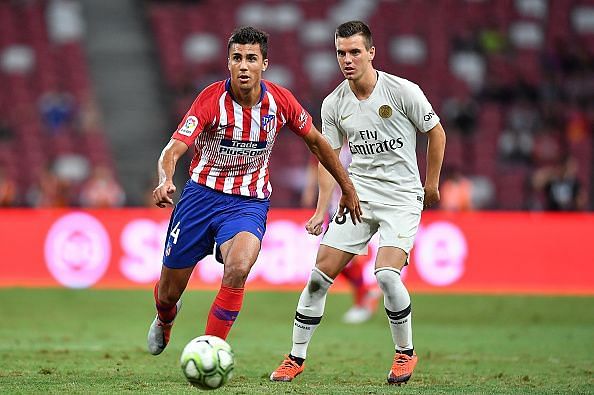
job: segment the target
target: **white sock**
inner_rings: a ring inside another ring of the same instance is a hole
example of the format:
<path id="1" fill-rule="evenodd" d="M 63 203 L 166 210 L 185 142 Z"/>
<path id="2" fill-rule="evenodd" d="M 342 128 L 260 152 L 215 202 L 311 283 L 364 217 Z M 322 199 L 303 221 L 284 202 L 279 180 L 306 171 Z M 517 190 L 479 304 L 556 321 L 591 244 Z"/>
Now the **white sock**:
<path id="1" fill-rule="evenodd" d="M 293 343 L 291 355 L 300 358 L 306 359 L 307 348 L 315 330 L 319 324 L 323 315 L 325 305 L 326 297 L 329 287 L 333 284 L 333 280 L 317 268 L 314 268 L 311 273 L 309 281 L 300 296 L 295 316 L 292 339 Z"/>
<path id="2" fill-rule="evenodd" d="M 399 270 L 388 267 L 383 267 L 376 270 L 375 273 L 378 283 L 384 294 L 384 304 L 388 318 L 394 344 L 397 351 L 409 350 L 413 350 L 412 333 L 412 317 L 410 296 L 406 288 L 401 279 Z"/>

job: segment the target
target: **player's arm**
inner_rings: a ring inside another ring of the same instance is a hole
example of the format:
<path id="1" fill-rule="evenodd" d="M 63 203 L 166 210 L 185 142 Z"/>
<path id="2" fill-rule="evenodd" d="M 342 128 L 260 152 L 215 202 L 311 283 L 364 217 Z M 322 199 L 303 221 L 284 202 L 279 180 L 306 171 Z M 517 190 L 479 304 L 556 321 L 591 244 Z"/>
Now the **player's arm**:
<path id="1" fill-rule="evenodd" d="M 323 215 L 328 211 L 332 197 L 334 189 L 336 185 L 336 181 L 324 166 L 318 163 L 318 185 L 319 189 L 318 196 L 318 200 L 316 209 L 316 213 Z M 334 150 L 336 157 L 339 157 L 340 152 L 340 148 L 335 150 Z"/>
<path id="2" fill-rule="evenodd" d="M 440 200 L 439 187 L 439 179 L 444 155 L 446 140 L 445 132 L 440 122 L 436 124 L 434 127 L 427 132 L 428 137 L 427 160 L 427 164 L 424 191 L 425 189 L 424 206 L 429 207 L 435 204 Z"/>
<path id="3" fill-rule="evenodd" d="M 318 163 L 316 167 L 318 190 L 318 196 L 316 210 L 313 216 L 308 221 L 306 224 L 306 230 L 313 235 L 318 235 L 322 233 L 322 226 L 331 201 L 334 189 L 336 185 L 336 181 L 321 163 Z M 338 157 L 341 149 L 335 149 L 335 153 Z"/>
<path id="4" fill-rule="evenodd" d="M 312 125 L 310 131 L 306 134 L 303 137 L 311 152 L 317 157 L 319 161 L 329 172 L 338 183 L 342 191 L 342 195 L 339 205 L 339 215 L 344 215 L 347 208 L 354 224 L 361 221 L 361 209 L 359 199 L 353 185 L 339 159 L 339 158 L 326 140 L 316 128 Z"/>
<path id="5" fill-rule="evenodd" d="M 188 146 L 183 142 L 172 138 L 167 145 L 163 149 L 158 161 L 157 168 L 159 180 L 159 185 L 153 190 L 153 197 L 156 205 L 162 208 L 168 205 L 173 205 L 172 195 L 176 192 L 176 188 L 173 182 L 173 178 L 177 161 L 184 155 L 188 148 Z"/>

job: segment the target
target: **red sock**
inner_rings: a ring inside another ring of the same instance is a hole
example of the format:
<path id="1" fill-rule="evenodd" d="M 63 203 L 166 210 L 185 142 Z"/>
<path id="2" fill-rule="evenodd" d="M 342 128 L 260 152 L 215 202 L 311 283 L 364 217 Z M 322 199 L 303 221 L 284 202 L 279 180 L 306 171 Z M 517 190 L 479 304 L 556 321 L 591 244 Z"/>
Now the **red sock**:
<path id="1" fill-rule="evenodd" d="M 170 305 L 164 305 L 159 302 L 158 295 L 159 281 L 156 282 L 154 289 L 154 297 L 156 305 L 157 313 L 160 321 L 164 323 L 168 323 L 174 320 L 177 313 L 177 309 L 176 304 Z"/>
<path id="2" fill-rule="evenodd" d="M 236 288 L 221 286 L 221 287 L 213 303 L 209 312 L 205 333 L 207 335 L 213 335 L 221 338 L 225 340 L 241 308 L 244 294 L 244 288 Z"/>
<path id="3" fill-rule="evenodd" d="M 355 291 L 354 298 L 354 303 L 359 306 L 363 304 L 363 299 L 367 292 L 369 287 L 364 283 L 363 276 L 363 265 L 355 260 L 352 260 L 342 271 L 342 273 L 353 287 Z"/>

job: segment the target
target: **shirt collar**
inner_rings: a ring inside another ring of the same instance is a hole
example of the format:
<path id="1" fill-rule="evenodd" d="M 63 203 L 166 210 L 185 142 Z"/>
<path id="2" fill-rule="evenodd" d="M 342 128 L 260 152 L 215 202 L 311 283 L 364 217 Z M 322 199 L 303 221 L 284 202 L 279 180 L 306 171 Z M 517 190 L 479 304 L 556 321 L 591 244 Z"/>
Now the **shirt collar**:
<path id="1" fill-rule="evenodd" d="M 231 81 L 229 77 L 225 82 L 225 88 L 233 100 L 237 102 L 232 92 L 231 85 Z M 267 91 L 266 84 L 265 86 L 264 80 L 261 80 L 260 84 L 261 90 L 260 98 L 259 99 L 259 103 L 262 102 L 263 98 Z"/>

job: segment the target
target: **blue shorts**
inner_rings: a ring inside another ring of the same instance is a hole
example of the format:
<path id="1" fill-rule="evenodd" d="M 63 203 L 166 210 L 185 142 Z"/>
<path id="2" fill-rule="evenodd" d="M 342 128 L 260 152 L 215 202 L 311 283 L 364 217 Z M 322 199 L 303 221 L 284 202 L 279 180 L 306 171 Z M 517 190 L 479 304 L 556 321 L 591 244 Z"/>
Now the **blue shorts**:
<path id="1" fill-rule="evenodd" d="M 219 249 L 220 245 L 234 237 L 239 232 L 246 231 L 252 233 L 262 241 L 266 228 L 266 221 L 269 208 L 269 200 L 222 193 L 188 180 L 182 194 L 180 200 L 173 211 L 168 228 L 163 260 L 164 266 L 177 269 L 191 267 L 208 255 L 212 254 L 216 242 L 217 247 L 216 256 L 217 260 L 222 263 L 222 258 Z"/>

